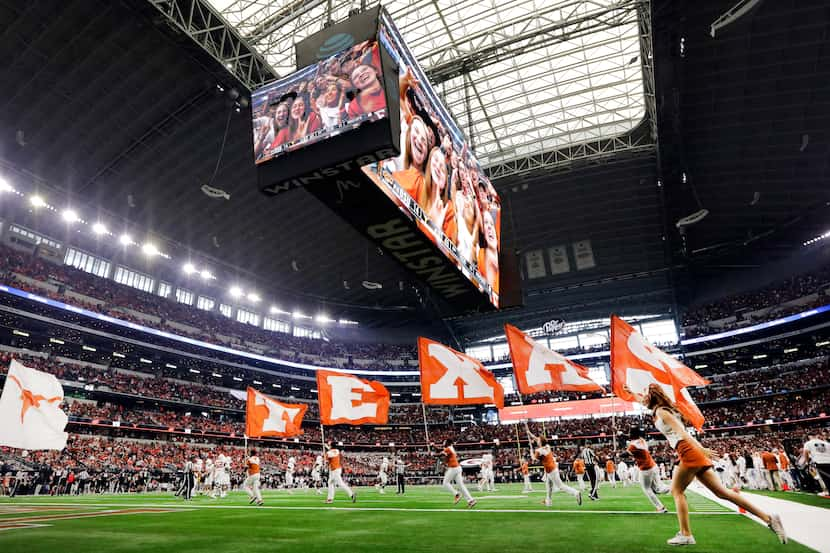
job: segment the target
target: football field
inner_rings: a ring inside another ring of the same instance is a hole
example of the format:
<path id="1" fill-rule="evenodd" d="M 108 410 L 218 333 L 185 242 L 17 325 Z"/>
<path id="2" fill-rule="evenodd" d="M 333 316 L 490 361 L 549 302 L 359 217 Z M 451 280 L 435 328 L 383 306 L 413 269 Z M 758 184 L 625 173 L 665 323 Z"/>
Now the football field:
<path id="1" fill-rule="evenodd" d="M 0 498 L 0 553 L 74 552 L 95 553 L 313 552 L 342 553 L 397 551 L 486 552 L 645 552 L 673 550 L 665 541 L 678 530 L 675 514 L 657 514 L 637 487 L 602 487 L 600 502 L 587 500 L 580 508 L 568 494 L 555 494 L 551 508 L 543 507 L 540 483 L 533 494 L 521 494 L 521 485 L 502 485 L 493 493 L 472 491 L 479 504 L 470 510 L 463 502 L 453 506 L 452 497 L 439 486 L 409 487 L 405 496 L 397 496 L 392 488 L 382 495 L 372 488 L 358 488 L 358 501 L 354 505 L 339 491 L 333 505 L 325 505 L 323 496 L 305 490 L 264 492 L 265 506 L 249 506 L 244 492 L 234 492 L 226 498 L 215 500 L 198 495 L 188 504 L 168 494 Z M 785 551 L 794 553 L 811 550 L 793 541 L 782 547 L 771 531 L 694 493 L 689 493 L 692 528 L 698 544 L 692 551 L 717 553 Z M 668 509 L 674 509 L 671 496 L 661 496 Z"/>

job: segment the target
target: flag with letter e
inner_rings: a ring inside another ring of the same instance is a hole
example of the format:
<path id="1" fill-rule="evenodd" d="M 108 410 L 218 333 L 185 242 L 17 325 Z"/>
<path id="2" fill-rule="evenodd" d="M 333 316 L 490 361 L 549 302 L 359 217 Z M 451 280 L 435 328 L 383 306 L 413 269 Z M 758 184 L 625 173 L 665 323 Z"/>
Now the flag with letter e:
<path id="1" fill-rule="evenodd" d="M 494 403 L 499 409 L 504 407 L 504 393 L 501 385 L 490 371 L 486 370 L 481 362 L 440 343 L 423 337 L 418 337 L 418 353 L 421 378 L 422 403 L 429 404 L 456 405 Z"/>
<path id="2" fill-rule="evenodd" d="M 506 324 L 505 331 L 518 387 L 521 394 L 530 394 L 545 391 L 567 391 L 602 392 L 603 388 L 588 376 L 588 368 L 578 364 L 542 345 L 514 326 Z"/>
<path id="3" fill-rule="evenodd" d="M 246 435 L 251 438 L 268 437 L 289 437 L 302 434 L 301 424 L 308 406 L 303 404 L 291 404 L 283 403 L 265 395 L 251 387 L 247 387 L 246 416 Z"/>
<path id="4" fill-rule="evenodd" d="M 675 358 L 650 344 L 630 325 L 617 316 L 612 315 L 611 324 L 611 373 L 612 389 L 615 395 L 627 401 L 637 401 L 631 392 L 645 394 L 651 384 L 657 384 L 674 403 L 685 418 L 700 430 L 704 422 L 704 417 L 688 393 L 687 386 L 698 386 L 710 384 L 707 380 Z"/>
<path id="5" fill-rule="evenodd" d="M 390 402 L 390 395 L 387 389 L 380 383 L 359 378 L 350 374 L 331 371 L 317 370 L 318 395 L 320 414 L 320 421 L 325 425 L 348 424 L 352 425 L 371 424 L 386 424 L 388 420 L 388 413 Z"/>
<path id="6" fill-rule="evenodd" d="M 60 407 L 64 394 L 60 382 L 52 375 L 27 367 L 12 359 L 0 400 L 0 445 L 21 449 L 38 450 L 50 449 L 61 450 L 66 446 L 68 435 L 64 430 L 69 419 Z"/>

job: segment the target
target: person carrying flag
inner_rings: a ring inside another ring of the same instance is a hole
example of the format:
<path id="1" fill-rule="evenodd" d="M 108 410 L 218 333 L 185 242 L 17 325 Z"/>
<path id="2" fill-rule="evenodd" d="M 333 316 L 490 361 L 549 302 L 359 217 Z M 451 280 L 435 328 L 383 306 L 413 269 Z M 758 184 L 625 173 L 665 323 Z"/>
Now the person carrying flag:
<path id="1" fill-rule="evenodd" d="M 342 470 L 341 451 L 333 447 L 333 441 L 328 441 L 325 445 L 326 453 L 326 457 L 329 466 L 328 489 L 328 493 L 326 503 L 333 503 L 336 489 L 338 486 L 345 491 L 349 497 L 352 503 L 356 503 L 356 494 L 345 482 L 342 477 Z"/>
<path id="2" fill-rule="evenodd" d="M 247 467 L 247 476 L 242 487 L 247 493 L 250 499 L 249 503 L 252 504 L 256 503 L 257 506 L 262 506 L 263 502 L 260 488 L 261 470 L 260 460 L 255 449 L 251 449 L 250 454 L 246 461 Z"/>
<path id="3" fill-rule="evenodd" d="M 477 502 L 470 494 L 464 483 L 462 469 L 458 460 L 456 452 L 454 448 L 454 441 L 448 437 L 444 442 L 443 450 L 440 453 L 444 460 L 446 468 L 443 483 L 444 487 L 448 489 L 454 496 L 454 503 L 457 504 L 463 496 L 467 503 L 468 508 L 474 507 Z M 453 482 L 459 487 L 457 491 L 453 485 Z"/>
<path id="4" fill-rule="evenodd" d="M 578 505 L 582 506 L 582 493 L 563 483 L 560 476 L 557 462 L 550 446 L 545 437 L 539 436 L 540 437 L 532 436 L 536 447 L 533 453 L 533 460 L 541 460 L 545 472 L 544 478 L 546 497 L 543 503 L 545 506 L 550 507 L 552 503 L 551 498 L 552 492 L 561 491 L 565 492 L 574 497 Z"/>
<path id="5" fill-rule="evenodd" d="M 630 430 L 629 435 L 630 440 L 627 447 L 627 451 L 634 460 L 638 469 L 640 486 L 647 498 L 657 510 L 660 513 L 667 513 L 667 510 L 656 494 L 664 494 L 670 492 L 669 488 L 665 487 L 660 480 L 657 466 L 654 461 L 650 453 L 648 444 L 644 438 L 642 429 L 637 426 L 633 426 Z"/>
<path id="6" fill-rule="evenodd" d="M 529 493 L 533 491 L 533 490 L 529 473 L 529 464 L 526 458 L 522 458 L 520 466 L 520 471 L 522 475 L 524 485 L 522 493 Z"/>

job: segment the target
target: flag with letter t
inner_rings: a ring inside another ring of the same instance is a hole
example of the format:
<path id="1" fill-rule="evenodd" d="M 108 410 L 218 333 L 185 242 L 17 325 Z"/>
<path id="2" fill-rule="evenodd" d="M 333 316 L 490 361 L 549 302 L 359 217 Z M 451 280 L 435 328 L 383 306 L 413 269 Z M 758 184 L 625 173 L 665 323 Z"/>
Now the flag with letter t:
<path id="1" fill-rule="evenodd" d="M 64 394 L 60 382 L 52 375 L 26 367 L 16 360 L 12 360 L 0 399 L 0 445 L 21 449 L 38 450 L 52 449 L 61 451 L 66 445 L 68 435 L 64 430 L 69 419 L 60 407 Z"/>

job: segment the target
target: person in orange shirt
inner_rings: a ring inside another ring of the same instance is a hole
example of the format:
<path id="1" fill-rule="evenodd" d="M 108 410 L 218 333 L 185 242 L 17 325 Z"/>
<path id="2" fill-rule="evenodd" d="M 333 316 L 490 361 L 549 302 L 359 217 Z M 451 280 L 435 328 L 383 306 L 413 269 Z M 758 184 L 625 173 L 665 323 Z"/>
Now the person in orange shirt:
<path id="1" fill-rule="evenodd" d="M 529 464 L 527 459 L 522 459 L 520 466 L 520 471 L 523 477 L 524 484 L 523 493 L 529 493 L 533 491 L 533 490 L 529 474 Z"/>
<path id="2" fill-rule="evenodd" d="M 785 484 L 790 491 L 794 488 L 794 483 L 790 472 L 790 462 L 785 450 L 783 448 L 779 450 L 773 450 L 773 453 L 777 455 L 780 472 L 779 474 L 783 485 Z"/>
<path id="3" fill-rule="evenodd" d="M 405 142 L 403 146 L 404 154 L 404 169 L 392 173 L 392 177 L 416 202 L 423 195 L 425 167 L 429 149 L 429 130 L 426 124 L 420 116 L 414 115 L 410 121 Z"/>
<path id="4" fill-rule="evenodd" d="M 764 474 L 768 488 L 773 491 L 777 491 L 781 489 L 781 483 L 777 456 L 773 453 L 765 450 L 761 453 L 761 457 L 764 468 Z"/>
<path id="5" fill-rule="evenodd" d="M 627 451 L 633 458 L 638 469 L 640 485 L 648 500 L 652 503 L 659 513 L 668 513 L 667 509 L 662 503 L 656 494 L 664 494 L 670 492 L 669 488 L 663 485 L 660 479 L 658 469 L 650 453 L 648 445 L 643 436 L 643 431 L 639 427 L 635 426 L 630 429 L 629 435 L 630 439 L 627 447 Z"/>
<path id="6" fill-rule="evenodd" d="M 612 459 L 608 458 L 606 462 L 605 471 L 606 469 L 606 477 L 608 481 L 612 484 L 613 488 L 617 488 L 616 481 L 616 468 L 615 464 Z"/>
<path id="7" fill-rule="evenodd" d="M 577 457 L 573 464 L 573 470 L 576 475 L 580 490 L 583 491 L 585 490 L 584 475 L 585 477 L 585 464 L 583 460 Z"/>
<path id="8" fill-rule="evenodd" d="M 582 505 L 582 493 L 563 483 L 560 476 L 557 462 L 550 446 L 545 438 L 540 436 L 536 438 L 534 435 L 533 440 L 535 442 L 536 448 L 533 453 L 533 460 L 541 460 L 545 473 L 544 479 L 545 485 L 546 498 L 543 502 L 545 506 L 551 506 L 551 498 L 552 492 L 561 491 L 565 492 L 573 496 L 576 500 L 578 505 Z"/>
<path id="9" fill-rule="evenodd" d="M 482 212 L 482 227 L 485 247 L 479 247 L 477 257 L 478 270 L 491 286 L 494 292 L 499 293 L 499 253 L 498 249 L 499 245 L 496 229 L 495 220 L 490 210 Z"/>
<path id="10" fill-rule="evenodd" d="M 444 442 L 444 447 L 440 454 L 444 459 L 446 467 L 443 484 L 453 495 L 455 505 L 459 502 L 462 496 L 466 499 L 468 508 L 473 507 L 476 503 L 469 492 L 464 483 L 462 469 L 458 460 L 456 452 L 454 448 L 454 441 L 448 438 Z M 456 490 L 452 483 L 457 485 L 460 490 Z"/>
<path id="11" fill-rule="evenodd" d="M 247 467 L 247 476 L 243 484 L 243 488 L 249 496 L 249 503 L 259 506 L 263 505 L 263 502 L 260 487 L 261 470 L 260 461 L 256 449 L 251 449 L 250 455 L 246 461 Z"/>
<path id="12" fill-rule="evenodd" d="M 345 491 L 353 503 L 356 502 L 356 494 L 345 482 L 342 477 L 342 467 L 341 454 L 340 450 L 333 447 L 333 442 L 329 441 L 325 445 L 327 462 L 329 467 L 328 488 L 328 493 L 326 503 L 332 503 L 335 495 L 336 487 L 339 487 Z"/>

